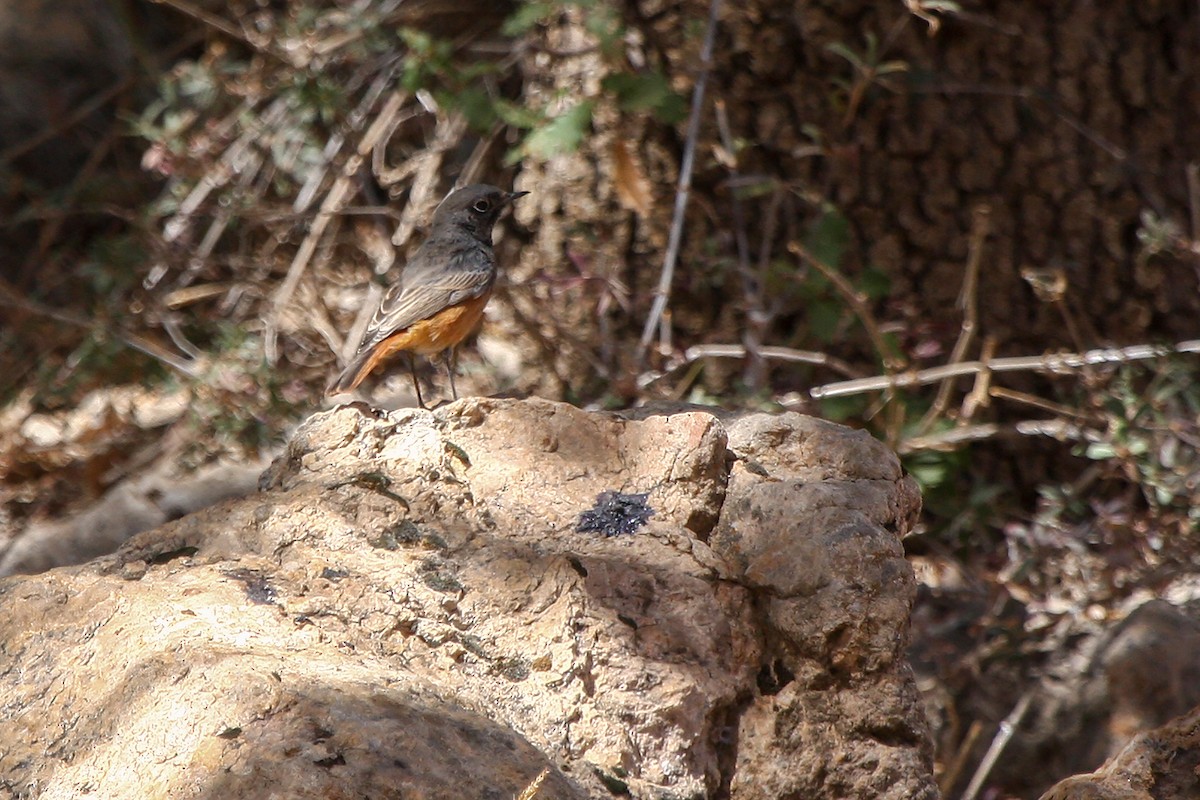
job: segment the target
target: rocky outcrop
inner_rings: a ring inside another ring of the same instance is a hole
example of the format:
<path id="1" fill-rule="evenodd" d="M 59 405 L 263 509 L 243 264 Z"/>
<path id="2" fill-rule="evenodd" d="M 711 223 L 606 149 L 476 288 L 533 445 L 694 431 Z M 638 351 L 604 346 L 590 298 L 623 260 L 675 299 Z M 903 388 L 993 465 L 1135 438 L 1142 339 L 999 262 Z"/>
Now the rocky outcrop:
<path id="1" fill-rule="evenodd" d="M 1042 800 L 1186 800 L 1200 796 L 1200 707 L 1156 729 L 1137 736 L 1100 768 L 1093 773 L 1070 777 L 1059 782 L 1042 796 Z"/>
<path id="2" fill-rule="evenodd" d="M 914 581 L 899 544 L 920 503 L 892 453 L 864 433 L 793 414 L 722 419 L 698 410 L 623 418 L 544 401 L 471 400 L 429 411 L 376 412 L 352 405 L 317 415 L 301 426 L 254 496 L 227 502 L 138 535 L 116 553 L 85 565 L 0 581 L 0 788 L 18 797 L 367 798 L 513 798 L 545 771 L 538 798 L 926 798 L 936 796 L 923 717 L 903 654 Z"/>
<path id="3" fill-rule="evenodd" d="M 79 563 L 112 552 L 133 535 L 229 498 L 240 497 L 253 492 L 262 466 L 222 462 L 204 468 L 184 477 L 173 463 L 162 463 L 142 474 L 120 481 L 88 509 L 60 520 L 33 523 L 0 554 L 0 577 L 18 573 L 35 573 L 63 565 Z"/>

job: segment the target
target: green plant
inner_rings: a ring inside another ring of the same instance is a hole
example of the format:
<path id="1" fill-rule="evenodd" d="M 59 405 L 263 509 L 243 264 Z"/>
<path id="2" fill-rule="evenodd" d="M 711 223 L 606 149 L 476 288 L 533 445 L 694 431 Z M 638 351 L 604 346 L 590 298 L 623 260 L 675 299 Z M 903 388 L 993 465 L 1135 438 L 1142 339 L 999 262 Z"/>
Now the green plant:
<path id="1" fill-rule="evenodd" d="M 1181 357 L 1165 359 L 1151 367 L 1132 364 L 1122 365 L 1102 391 L 1093 394 L 1093 403 L 1107 421 L 1107 426 L 1079 449 L 1081 455 L 1111 467 L 1139 488 L 1146 502 L 1152 509 L 1182 511 L 1195 521 L 1200 521 L 1200 385 L 1194 360 Z"/>

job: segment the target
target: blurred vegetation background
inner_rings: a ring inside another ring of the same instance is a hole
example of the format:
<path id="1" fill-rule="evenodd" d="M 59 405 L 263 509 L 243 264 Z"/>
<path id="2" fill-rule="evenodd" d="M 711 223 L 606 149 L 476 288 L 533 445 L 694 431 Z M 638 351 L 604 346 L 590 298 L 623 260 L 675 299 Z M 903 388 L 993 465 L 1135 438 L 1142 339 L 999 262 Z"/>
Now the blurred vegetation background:
<path id="1" fill-rule="evenodd" d="M 926 492 L 923 528 L 906 543 L 923 583 L 913 658 L 941 689 L 929 695 L 944 789 L 962 790 L 996 726 L 1075 638 L 1197 572 L 1200 460 L 1197 321 L 1200 317 L 1200 8 L 1176 1 L 1121 4 L 914 0 L 887 2 L 443 0 L 160 0 L 11 1 L 0 10 L 0 523 L 12 537 L 30 522 L 86 506 L 117 479 L 166 454 L 185 466 L 270 452 L 297 420 L 322 407 L 320 393 L 440 198 L 454 185 L 483 181 L 530 191 L 498 235 L 503 279 L 474 347 L 462 354 L 463 386 L 485 394 L 539 395 L 606 409 L 663 399 L 751 409 L 804 411 L 869 429 L 897 449 Z M 1024 795 L 1070 770 L 1096 766 L 1049 733 L 985 776 L 998 791 Z M 403 383 L 384 382 L 380 395 L 402 403 Z M 94 409 L 73 434 L 65 412 Z M 111 401 L 134 386 L 142 399 Z"/>

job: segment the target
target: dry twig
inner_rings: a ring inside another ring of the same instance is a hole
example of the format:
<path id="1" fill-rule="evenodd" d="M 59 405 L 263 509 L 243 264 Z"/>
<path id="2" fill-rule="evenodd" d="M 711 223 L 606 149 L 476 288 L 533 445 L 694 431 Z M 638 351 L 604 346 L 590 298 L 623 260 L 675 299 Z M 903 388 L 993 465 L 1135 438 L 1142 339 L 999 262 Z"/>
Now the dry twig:
<path id="1" fill-rule="evenodd" d="M 966 765 L 966 761 L 983 731 L 983 723 L 979 720 L 974 720 L 969 727 L 966 735 L 958 747 L 954 756 L 946 770 L 939 780 L 939 786 L 944 796 L 957 783 L 959 776 Z"/>
<path id="2" fill-rule="evenodd" d="M 282 54 L 253 40 L 227 20 L 220 16 L 185 0 L 150 0 L 154 2 L 169 6 L 177 11 L 198 21 L 231 38 L 243 43 L 256 51 L 276 59 L 289 67 L 296 68 L 300 67 Z"/>
<path id="3" fill-rule="evenodd" d="M 989 774 L 1026 714 L 1033 699 L 1037 683 L 1024 693 L 1010 713 L 1000 724 L 996 734 L 988 750 L 973 776 L 961 800 L 973 800 L 978 794 Z"/>
<path id="4" fill-rule="evenodd" d="M 863 295 L 854 288 L 844 276 L 831 266 L 826 264 L 811 253 L 800 242 L 793 241 L 788 244 L 788 250 L 813 266 L 827 278 L 848 303 L 864 327 L 883 364 L 885 372 L 890 375 L 904 368 L 904 362 L 887 342 Z"/>
<path id="5" fill-rule="evenodd" d="M 711 67 L 719 12 L 721 0 L 711 0 L 706 33 L 702 49 L 700 71 L 694 88 L 683 156 L 681 164 L 671 228 L 662 270 L 650 313 L 646 321 L 638 347 L 636 361 L 638 365 L 642 364 L 651 341 L 663 318 L 670 294 L 674 271 L 681 245 L 683 224 L 690 189 L 701 116 L 701 109 Z"/>
<path id="6" fill-rule="evenodd" d="M 516 800 L 533 800 L 536 796 L 540 787 L 549 773 L 549 769 L 545 767 L 536 777 L 520 794 Z"/>
<path id="7" fill-rule="evenodd" d="M 961 363 L 974 340 L 978 323 L 978 281 L 984 243 L 990 230 L 991 215 L 989 206 L 981 205 L 974 209 L 965 274 L 958 301 L 963 314 L 960 333 L 952 351 L 949 364 Z M 940 385 L 934 402 L 923 417 L 917 429 L 922 434 L 927 433 L 935 422 L 945 414 L 954 385 L 954 379 L 948 379 Z"/>
<path id="8" fill-rule="evenodd" d="M 352 185 L 352 176 L 361 164 L 361 157 L 355 156 L 349 159 L 346 168 L 326 195 L 309 231 L 294 257 L 284 280 L 275 294 L 264 334 L 264 351 L 268 364 L 276 364 L 278 357 L 277 337 L 279 321 L 295 290 L 326 229 L 349 195 Z"/>
<path id="9" fill-rule="evenodd" d="M 840 382 L 812 388 L 809 394 L 814 398 L 847 396 L 872 391 L 887 390 L 932 384 L 957 376 L 975 374 L 985 370 L 996 372 L 1041 371 L 1056 373 L 1068 373 L 1090 366 L 1108 363 L 1123 363 L 1167 356 L 1178 353 L 1200 353 L 1200 340 L 1186 340 L 1172 346 L 1150 345 L 1135 345 L 1122 348 L 1106 348 L 1092 350 L 1077 354 L 1054 354 L 999 358 L 986 361 L 972 361 L 920 370 Z"/>
<path id="10" fill-rule="evenodd" d="M 766 382 L 766 367 L 761 351 L 765 330 L 771 318 L 763 304 L 762 287 L 758 274 L 750 266 L 749 239 L 741 197 L 737 189 L 731 189 L 731 203 L 738 270 L 742 284 L 745 319 L 742 333 L 746 362 L 743 379 L 747 387 L 754 391 L 760 389 Z M 740 177 L 736 161 L 736 146 L 734 142 L 724 99 L 717 99 L 715 105 L 718 129 L 725 156 L 729 161 L 728 169 L 732 179 L 736 182 Z"/>
<path id="11" fill-rule="evenodd" d="M 759 356 L 766 359 L 797 363 L 806 363 L 825 367 L 848 377 L 861 374 L 846 362 L 823 352 L 801 350 L 785 347 L 765 346 L 759 348 Z M 706 344 L 690 347 L 684 354 L 683 363 L 689 363 L 705 358 L 743 358 L 747 356 L 746 346 L 733 344 Z"/>
<path id="12" fill-rule="evenodd" d="M 129 347 L 152 357 L 189 378 L 198 378 L 202 370 L 196 362 L 188 362 L 168 352 L 158 345 L 138 335 L 93 321 L 59 309 L 51 308 L 26 298 L 4 283 L 0 282 L 0 304 L 58 321 L 90 332 L 94 335 L 115 339 Z"/>

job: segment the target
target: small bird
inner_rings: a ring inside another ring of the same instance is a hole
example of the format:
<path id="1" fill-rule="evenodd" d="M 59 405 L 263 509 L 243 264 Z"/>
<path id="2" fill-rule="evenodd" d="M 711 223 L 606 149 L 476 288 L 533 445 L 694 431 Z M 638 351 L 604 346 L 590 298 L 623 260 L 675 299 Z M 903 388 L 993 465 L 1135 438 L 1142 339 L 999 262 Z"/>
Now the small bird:
<path id="1" fill-rule="evenodd" d="M 377 367 L 399 352 L 406 350 L 419 406 L 425 408 L 416 374 L 414 354 L 432 355 L 449 350 L 446 361 L 452 395 L 457 400 L 454 369 L 454 348 L 474 329 L 491 295 L 497 274 L 492 238 L 493 225 L 505 207 L 528 192 L 507 192 L 491 185 L 474 184 L 452 192 L 436 209 L 427 237 L 403 270 L 397 282 L 388 289 L 364 334 L 353 359 L 327 387 L 327 396 L 352 391 Z"/>

